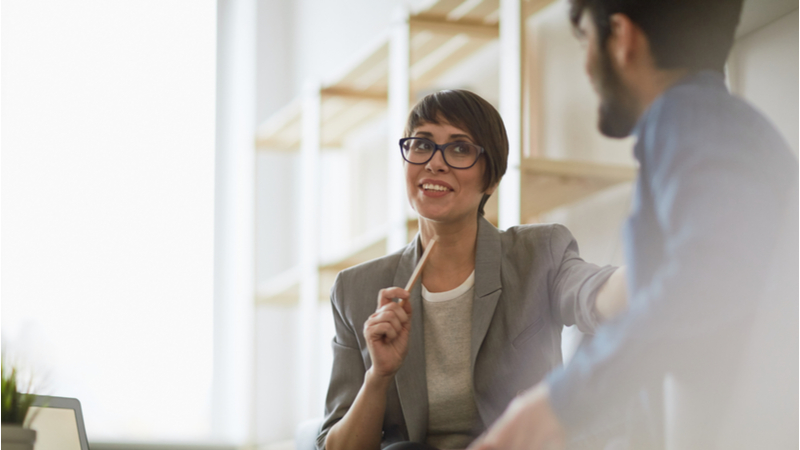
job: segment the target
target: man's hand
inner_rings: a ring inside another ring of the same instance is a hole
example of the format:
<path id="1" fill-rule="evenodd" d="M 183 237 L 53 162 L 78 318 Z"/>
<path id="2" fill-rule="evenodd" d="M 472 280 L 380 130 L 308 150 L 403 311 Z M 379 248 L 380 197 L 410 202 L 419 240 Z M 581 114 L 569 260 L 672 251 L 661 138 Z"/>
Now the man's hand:
<path id="1" fill-rule="evenodd" d="M 477 440 L 467 450 L 552 450 L 563 449 L 565 437 L 563 428 L 551 408 L 549 397 L 549 389 L 546 383 L 542 382 L 513 400 L 499 419 Z"/>

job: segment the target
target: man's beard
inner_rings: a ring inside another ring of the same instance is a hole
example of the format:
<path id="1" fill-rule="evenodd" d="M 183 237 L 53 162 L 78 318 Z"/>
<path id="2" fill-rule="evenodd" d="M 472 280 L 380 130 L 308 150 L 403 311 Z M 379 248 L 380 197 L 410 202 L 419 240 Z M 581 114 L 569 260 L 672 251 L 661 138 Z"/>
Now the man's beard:
<path id="1" fill-rule="evenodd" d="M 613 67 L 606 49 L 602 45 L 599 53 L 600 87 L 599 91 L 600 99 L 598 128 L 603 135 L 614 138 L 623 138 L 629 136 L 638 119 L 632 96 Z"/>

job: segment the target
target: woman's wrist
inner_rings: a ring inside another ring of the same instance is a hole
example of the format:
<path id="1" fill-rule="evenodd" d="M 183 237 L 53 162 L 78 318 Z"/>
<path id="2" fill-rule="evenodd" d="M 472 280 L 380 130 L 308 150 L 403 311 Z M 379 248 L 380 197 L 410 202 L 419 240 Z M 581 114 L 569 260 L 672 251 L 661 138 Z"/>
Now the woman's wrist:
<path id="1" fill-rule="evenodd" d="M 387 390 L 391 382 L 395 375 L 388 375 L 378 374 L 372 366 L 371 368 L 367 370 L 364 385 L 369 389 L 379 389 L 385 391 Z"/>

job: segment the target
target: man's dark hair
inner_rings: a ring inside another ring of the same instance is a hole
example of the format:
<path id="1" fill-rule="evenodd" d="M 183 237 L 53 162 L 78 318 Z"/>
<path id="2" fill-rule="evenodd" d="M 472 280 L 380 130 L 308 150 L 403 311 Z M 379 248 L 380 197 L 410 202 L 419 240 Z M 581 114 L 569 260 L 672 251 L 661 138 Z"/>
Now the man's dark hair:
<path id="1" fill-rule="evenodd" d="M 483 147 L 485 151 L 485 168 L 483 176 L 484 190 L 499 182 L 506 172 L 509 148 L 508 138 L 501 116 L 491 104 L 476 94 L 465 90 L 446 90 L 429 94 L 416 104 L 409 115 L 404 133 L 405 137 L 410 137 L 416 128 L 425 123 L 440 124 L 444 122 L 468 132 L 477 144 Z M 479 207 L 479 214 L 484 216 L 484 206 L 490 195 L 484 195 Z"/>
<path id="2" fill-rule="evenodd" d="M 648 39 L 651 51 L 657 67 L 661 69 L 676 69 L 683 68 L 693 70 L 709 69 L 723 72 L 725 63 L 733 43 L 735 31 L 739 22 L 743 0 L 570 0 L 570 19 L 576 28 L 584 11 L 589 13 L 597 31 L 600 45 L 605 45 L 611 31 L 609 16 L 618 13 L 624 14 L 643 30 Z"/>

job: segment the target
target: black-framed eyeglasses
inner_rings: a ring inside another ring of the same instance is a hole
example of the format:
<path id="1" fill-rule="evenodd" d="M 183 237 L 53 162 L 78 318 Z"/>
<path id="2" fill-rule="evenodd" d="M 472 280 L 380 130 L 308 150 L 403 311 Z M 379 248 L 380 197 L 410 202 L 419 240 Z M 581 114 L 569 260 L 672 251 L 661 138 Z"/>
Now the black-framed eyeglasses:
<path id="1" fill-rule="evenodd" d="M 481 154 L 485 152 L 484 148 L 468 142 L 452 142 L 441 145 L 439 145 L 428 139 L 424 138 L 411 137 L 409 138 L 404 138 L 399 141 L 401 152 L 404 160 L 411 164 L 419 165 L 428 163 L 433 157 L 436 151 L 441 151 L 444 162 L 453 169 L 467 169 L 473 166 L 477 161 Z"/>

